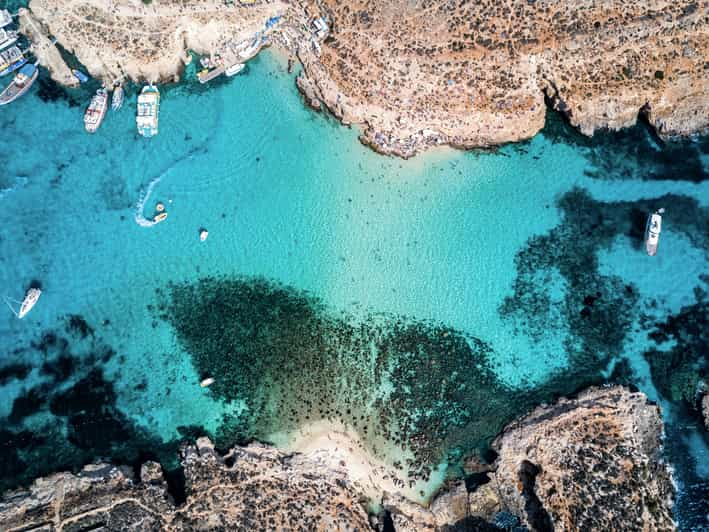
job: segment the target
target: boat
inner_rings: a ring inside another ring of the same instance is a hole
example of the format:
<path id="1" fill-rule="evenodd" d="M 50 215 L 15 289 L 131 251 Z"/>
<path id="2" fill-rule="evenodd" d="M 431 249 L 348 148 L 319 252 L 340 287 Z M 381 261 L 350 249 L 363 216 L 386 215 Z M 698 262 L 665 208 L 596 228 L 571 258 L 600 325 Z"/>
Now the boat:
<path id="1" fill-rule="evenodd" d="M 4 49 L 13 44 L 17 41 L 18 37 L 18 33 L 14 31 L 7 31 L 4 29 L 0 28 L 0 50 Z"/>
<path id="2" fill-rule="evenodd" d="M 16 302 L 20 303 L 20 307 L 19 311 L 15 311 L 10 302 L 10 298 L 5 297 L 5 301 L 13 313 L 21 320 L 34 306 L 37 302 L 41 294 L 41 290 L 37 288 L 30 288 L 27 292 L 22 302 Z"/>
<path id="3" fill-rule="evenodd" d="M 153 219 L 154 223 L 159 223 L 163 221 L 168 217 L 168 213 L 166 212 L 162 212 L 156 215 L 155 215 Z"/>
<path id="4" fill-rule="evenodd" d="M 209 386 L 215 382 L 215 379 L 211 377 L 203 379 L 200 383 L 200 386 L 204 388 Z"/>
<path id="5" fill-rule="evenodd" d="M 108 93 L 106 89 L 102 87 L 95 92 L 97 93 L 93 96 L 84 116 L 84 122 L 85 128 L 88 133 L 95 133 L 100 126 L 105 116 L 108 104 Z"/>
<path id="6" fill-rule="evenodd" d="M 112 110 L 117 111 L 122 107 L 124 99 L 124 88 L 119 84 L 115 86 L 112 96 L 112 102 L 111 104 Z"/>
<path id="7" fill-rule="evenodd" d="M 136 122 L 139 134 L 148 138 L 158 134 L 159 107 L 160 103 L 160 95 L 159 90 L 152 84 L 144 87 L 138 97 Z"/>
<path id="8" fill-rule="evenodd" d="M 262 42 L 259 34 L 257 34 L 251 44 L 247 46 L 242 50 L 238 54 L 241 59 L 245 60 L 249 59 L 255 55 L 259 50 Z"/>
<path id="9" fill-rule="evenodd" d="M 2 28 L 12 23 L 13 19 L 11 14 L 7 9 L 4 9 L 0 10 L 0 28 Z"/>
<path id="10" fill-rule="evenodd" d="M 656 255 L 659 242 L 659 238 L 661 230 L 662 220 L 662 215 L 665 211 L 664 208 L 660 208 L 649 216 L 647 221 L 645 235 L 645 241 L 646 251 L 649 256 L 653 256 Z"/>
<path id="11" fill-rule="evenodd" d="M 22 51 L 17 46 L 13 46 L 1 52 L 0 53 L 0 76 L 3 76 L 12 72 L 22 67 L 27 61 L 24 57 Z"/>
<path id="12" fill-rule="evenodd" d="M 13 80 L 0 95 L 0 105 L 4 105 L 9 104 L 27 92 L 32 85 L 36 80 L 40 71 L 35 64 L 25 64 L 16 75 Z"/>
<path id="13" fill-rule="evenodd" d="M 225 72 L 226 76 L 230 77 L 235 75 L 242 71 L 245 67 L 246 65 L 243 63 L 237 63 L 235 64 L 230 66 L 225 69 Z"/>
<path id="14" fill-rule="evenodd" d="M 74 76 L 74 77 L 78 79 L 80 83 L 84 83 L 88 81 L 89 81 L 90 78 L 85 74 L 81 71 L 77 69 L 72 69 L 71 71 Z"/>
<path id="15" fill-rule="evenodd" d="M 200 241 L 205 242 L 208 236 L 208 231 L 205 229 L 201 229 L 200 234 Z"/>

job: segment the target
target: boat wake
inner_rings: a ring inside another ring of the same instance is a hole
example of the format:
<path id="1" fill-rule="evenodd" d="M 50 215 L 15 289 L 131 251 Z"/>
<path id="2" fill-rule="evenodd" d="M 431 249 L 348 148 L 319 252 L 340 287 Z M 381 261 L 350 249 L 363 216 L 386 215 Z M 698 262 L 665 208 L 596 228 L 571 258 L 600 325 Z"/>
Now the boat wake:
<path id="1" fill-rule="evenodd" d="M 143 214 L 144 205 L 148 200 L 155 186 L 157 185 L 167 172 L 165 172 L 152 180 L 145 191 L 141 195 L 136 205 L 135 220 L 138 225 L 142 227 L 150 227 L 160 222 L 145 218 Z"/>

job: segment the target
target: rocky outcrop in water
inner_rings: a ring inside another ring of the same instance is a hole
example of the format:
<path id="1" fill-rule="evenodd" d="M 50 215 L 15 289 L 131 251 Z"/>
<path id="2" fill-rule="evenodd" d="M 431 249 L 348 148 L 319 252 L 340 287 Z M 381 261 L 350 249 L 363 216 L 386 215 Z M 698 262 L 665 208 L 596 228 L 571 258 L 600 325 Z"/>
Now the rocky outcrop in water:
<path id="1" fill-rule="evenodd" d="M 388 518 L 397 531 L 503 530 L 523 524 L 531 530 L 641 530 L 650 531 L 673 530 L 672 507 L 673 490 L 668 469 L 658 457 L 663 429 L 658 407 L 649 403 L 644 395 L 619 387 L 589 389 L 574 399 L 563 399 L 551 406 L 543 406 L 508 426 L 492 445 L 499 454 L 493 466 L 481 467 L 465 481 L 452 482 L 426 509 L 396 493 L 384 493 L 382 505 L 386 513 L 370 521 L 363 506 L 364 498 L 348 477 L 347 464 L 335 464 L 319 453 L 293 454 L 258 445 L 235 448 L 221 457 L 206 437 L 183 449 L 182 462 L 185 478 L 185 492 L 169 490 L 160 466 L 153 462 L 144 463 L 137 480 L 129 469 L 103 464 L 87 466 L 77 475 L 62 473 L 38 480 L 28 489 L 8 493 L 0 503 L 0 522 L 5 530 L 49 529 L 80 530 L 103 527 L 107 530 L 214 530 L 257 529 L 352 530 L 383 529 Z"/>
<path id="2" fill-rule="evenodd" d="M 122 531 L 164 530 L 168 531 L 213 530 L 299 529 L 304 530 L 364 530 L 369 528 L 368 517 L 351 486 L 344 469 L 336 470 L 318 463 L 312 456 L 289 455 L 271 448 L 254 445 L 232 449 L 225 457 L 218 456 L 209 440 L 199 439 L 196 445 L 184 448 L 182 461 L 185 477 L 186 501 L 180 506 L 175 505 L 159 465 L 151 461 L 142 465 L 139 479 L 133 478 L 132 470 L 104 464 L 87 466 L 77 475 L 62 473 L 38 480 L 26 491 L 21 490 L 7 494 L 0 504 L 0 522 L 3 530 L 81 530 L 96 529 Z"/>
<path id="3" fill-rule="evenodd" d="M 619 387 L 590 389 L 575 399 L 563 399 L 554 405 L 539 407 L 527 416 L 508 426 L 492 445 L 499 454 L 494 478 L 502 504 L 535 530 L 599 530 L 673 530 L 672 508 L 673 490 L 668 467 L 662 463 L 659 455 L 663 430 L 659 407 L 648 402 L 645 395 Z"/>

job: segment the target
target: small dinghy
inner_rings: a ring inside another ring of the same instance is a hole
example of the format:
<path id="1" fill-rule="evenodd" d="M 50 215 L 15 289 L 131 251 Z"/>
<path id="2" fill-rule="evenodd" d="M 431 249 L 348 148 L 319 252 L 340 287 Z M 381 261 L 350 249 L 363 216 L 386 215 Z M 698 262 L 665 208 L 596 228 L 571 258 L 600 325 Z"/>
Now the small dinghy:
<path id="1" fill-rule="evenodd" d="M 200 386 L 204 388 L 207 387 L 208 387 L 215 382 L 215 379 L 211 377 L 203 379 L 200 383 Z"/>
<path id="2" fill-rule="evenodd" d="M 37 302 L 41 294 L 41 290 L 37 288 L 30 288 L 27 292 L 22 302 L 15 301 L 7 297 L 5 299 L 6 303 L 13 313 L 21 320 L 34 306 Z M 11 304 L 10 301 L 14 301 L 20 304 L 20 308 L 17 312 Z"/>
<path id="3" fill-rule="evenodd" d="M 662 215 L 665 211 L 664 207 L 649 215 L 647 222 L 645 234 L 645 241 L 646 251 L 649 256 L 653 256 L 656 255 L 659 242 L 659 237 L 661 232 L 662 220 Z"/>
<path id="4" fill-rule="evenodd" d="M 84 83 L 88 82 L 90 78 L 85 74 L 81 71 L 77 69 L 72 69 L 71 71 L 74 76 L 80 83 Z"/>

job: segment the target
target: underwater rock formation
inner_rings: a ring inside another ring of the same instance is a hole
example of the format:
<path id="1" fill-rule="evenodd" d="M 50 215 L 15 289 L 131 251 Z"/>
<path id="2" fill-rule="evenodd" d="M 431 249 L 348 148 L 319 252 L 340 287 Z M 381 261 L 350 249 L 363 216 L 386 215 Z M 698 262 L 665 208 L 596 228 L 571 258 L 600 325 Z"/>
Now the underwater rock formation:
<path id="1" fill-rule="evenodd" d="M 151 461 L 142 465 L 139 479 L 134 477 L 130 469 L 101 464 L 87 466 L 77 475 L 62 473 L 38 480 L 28 489 L 8 493 L 0 503 L 0 520 L 3 530 L 24 530 L 31 528 L 77 530 L 93 529 L 131 531 L 160 530 L 170 531 L 203 529 L 240 530 L 268 529 L 337 530 L 365 530 L 369 528 L 368 516 L 348 481 L 344 468 L 337 470 L 323 466 L 311 457 L 287 454 L 273 449 L 255 445 L 233 449 L 224 457 L 218 455 L 209 440 L 202 438 L 194 445 L 183 448 L 182 459 L 185 477 L 186 502 L 177 507 L 159 465 Z"/>
<path id="2" fill-rule="evenodd" d="M 672 530 L 676 527 L 672 517 L 673 489 L 669 469 L 659 458 L 663 428 L 659 407 L 649 403 L 645 395 L 618 386 L 589 389 L 574 399 L 563 399 L 551 406 L 540 406 L 527 416 L 509 425 L 492 445 L 499 454 L 494 479 L 504 505 L 534 530 L 579 530 Z"/>

